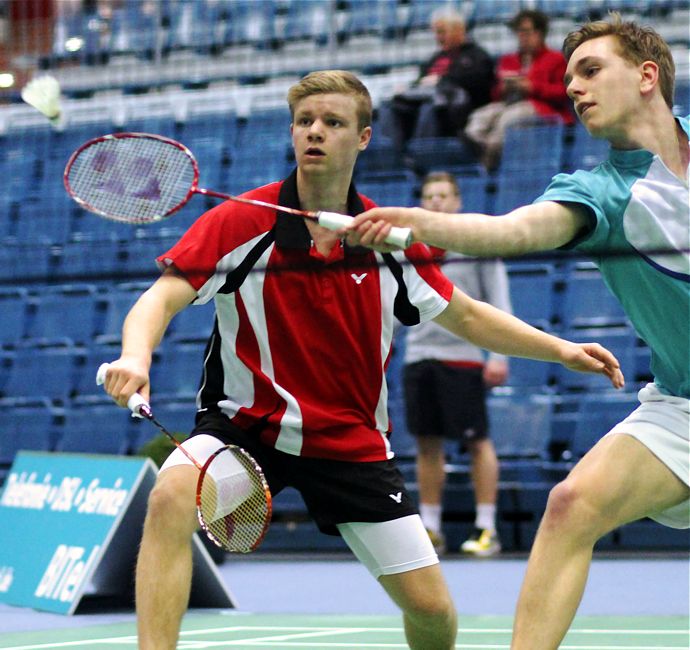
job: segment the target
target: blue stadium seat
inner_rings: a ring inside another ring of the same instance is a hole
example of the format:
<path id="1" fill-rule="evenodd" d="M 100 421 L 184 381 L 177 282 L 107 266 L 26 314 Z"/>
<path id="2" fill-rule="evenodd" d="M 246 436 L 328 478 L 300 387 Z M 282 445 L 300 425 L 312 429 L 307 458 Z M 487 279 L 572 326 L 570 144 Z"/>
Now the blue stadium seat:
<path id="1" fill-rule="evenodd" d="M 597 391 L 598 392 L 584 395 L 581 400 L 571 450 L 574 458 L 580 458 L 604 435 L 615 425 L 629 415 L 640 404 L 635 393 L 609 393 Z"/>
<path id="2" fill-rule="evenodd" d="M 582 124 L 578 122 L 573 128 L 572 132 L 573 136 L 572 143 L 565 153 L 566 163 L 567 170 L 573 171 L 579 169 L 589 170 L 608 159 L 610 147 L 608 141 L 601 139 L 595 139 L 590 135 Z"/>
<path id="3" fill-rule="evenodd" d="M 533 169 L 540 169 L 553 174 L 558 173 L 562 167 L 565 130 L 564 125 L 560 122 L 539 120 L 509 127 L 506 131 L 504 145 L 500 165 L 500 171 L 508 170 L 524 172 L 525 168 L 525 162 L 529 160 L 529 167 Z"/>
<path id="4" fill-rule="evenodd" d="M 594 342 L 599 343 L 608 349 L 617 357 L 623 373 L 628 380 L 626 384 L 626 390 L 634 390 L 636 387 L 633 380 L 636 366 L 635 362 L 636 336 L 633 330 L 627 327 L 603 327 L 599 328 L 593 328 L 566 330 L 561 334 L 565 338 L 577 343 Z M 564 391 L 572 390 L 583 391 L 594 391 L 611 390 L 612 386 L 607 378 L 602 375 L 576 372 L 571 371 L 561 366 L 557 366 L 557 381 L 559 390 Z"/>
<path id="5" fill-rule="evenodd" d="M 462 199 L 462 212 L 480 213 L 484 214 L 490 212 L 492 208 L 491 203 L 491 196 L 489 193 L 489 182 L 487 176 L 483 174 L 461 174 L 456 176 Z"/>
<path id="6" fill-rule="evenodd" d="M 56 259 L 55 248 L 52 244 L 43 242 L 28 243 L 20 241 L 15 238 L 5 238 L 0 244 L 0 280 L 7 282 L 15 282 L 21 284 L 37 279 L 44 280 L 52 275 Z"/>
<path id="7" fill-rule="evenodd" d="M 61 403 L 66 402 L 71 396 L 74 389 L 79 350 L 72 347 L 44 347 L 22 346 L 11 352 L 11 367 L 1 393 L 3 404 L 8 405 L 41 398 Z"/>
<path id="8" fill-rule="evenodd" d="M 360 179 L 367 180 L 378 175 L 386 175 L 394 173 L 404 173 L 406 169 L 399 151 L 394 147 L 390 138 L 379 134 L 373 137 L 368 147 L 364 151 L 359 154 L 355 168 L 355 179 Z"/>
<path id="9" fill-rule="evenodd" d="M 152 399 L 160 400 L 164 399 L 168 400 L 180 398 L 193 398 L 199 390 L 202 373 L 205 346 L 201 343 L 172 343 L 162 345 L 155 355 L 151 371 L 151 389 Z"/>
<path id="10" fill-rule="evenodd" d="M 460 173 L 464 170 L 477 168 L 477 159 L 475 154 L 465 142 L 455 137 L 421 137 L 412 139 L 408 142 L 407 149 L 414 171 L 421 175 L 438 170 Z"/>
<path id="11" fill-rule="evenodd" d="M 90 342 L 96 330 L 97 318 L 97 293 L 95 285 L 85 284 L 67 284 L 54 287 L 45 287 L 37 294 L 31 297 L 31 310 L 27 330 L 27 338 L 35 343 L 48 344 L 55 342 L 80 343 Z"/>
<path id="12" fill-rule="evenodd" d="M 331 5 L 324 3 L 315 3 L 311 0 L 290 0 L 287 6 L 285 18 L 285 25 L 281 40 L 293 42 L 303 40 L 310 40 L 320 45 L 326 44 L 329 40 L 331 28 Z M 338 31 L 342 39 L 345 33 L 343 24 Z"/>
<path id="13" fill-rule="evenodd" d="M 622 326 L 629 325 L 629 321 L 619 302 L 611 293 L 605 284 L 598 269 L 592 264 L 579 263 L 572 267 L 569 273 L 564 274 L 565 287 L 560 306 L 560 319 L 564 328 Z"/>
<path id="14" fill-rule="evenodd" d="M 522 0 L 474 0 L 470 5 L 468 21 L 468 25 L 472 26 L 477 24 L 498 23 L 504 23 L 510 20 L 523 6 Z"/>
<path id="15" fill-rule="evenodd" d="M 540 458 L 544 456 L 549 438 L 554 403 L 550 396 L 496 388 L 487 398 L 487 406 L 491 435 L 498 456 L 504 458 Z"/>
<path id="16" fill-rule="evenodd" d="M 414 201 L 412 192 L 413 184 L 413 177 L 408 173 L 405 172 L 397 174 L 392 173 L 386 176 L 380 175 L 367 179 L 363 177 L 356 182 L 357 190 L 361 193 L 375 201 L 378 205 L 385 206 L 399 206 L 408 207 L 414 205 Z"/>
<path id="17" fill-rule="evenodd" d="M 132 53 L 143 58 L 153 58 L 157 44 L 157 37 L 159 26 L 159 17 L 155 11 L 155 5 L 128 0 L 122 8 L 114 8 L 110 22 L 110 30 L 108 48 L 111 53 L 115 54 Z"/>
<path id="18" fill-rule="evenodd" d="M 76 279 L 87 282 L 99 277 L 111 278 L 120 271 L 121 263 L 121 248 L 117 241 L 107 240 L 91 235 L 76 234 L 68 241 L 64 243 L 58 248 L 59 254 L 56 264 L 59 275 L 64 281 Z"/>
<path id="19" fill-rule="evenodd" d="M 556 371 L 556 365 L 549 363 L 516 357 L 512 357 L 509 361 L 509 376 L 504 386 L 516 389 L 520 389 L 531 388 L 543 393 L 550 391 L 549 384 Z"/>
<path id="20" fill-rule="evenodd" d="M 389 0 L 383 0 L 379 2 L 372 2 L 369 0 L 350 0 L 348 3 L 347 20 L 347 33 L 351 36 L 357 36 L 369 34 L 376 35 L 384 35 L 386 25 L 390 26 L 394 23 L 395 19 L 394 15 L 395 9 L 394 3 Z"/>
<path id="21" fill-rule="evenodd" d="M 281 142 L 282 138 L 271 139 L 259 134 L 261 144 L 255 142 L 250 146 L 242 146 L 232 157 L 232 161 L 228 171 L 229 182 L 232 194 L 237 194 L 285 178 L 293 168 L 292 151 L 287 142 Z"/>
<path id="22" fill-rule="evenodd" d="M 95 338 L 95 342 L 107 344 L 117 343 L 121 342 L 122 326 L 125 318 L 130 309 L 143 292 L 149 287 L 151 283 L 139 282 L 117 284 L 108 289 L 103 297 L 105 311 L 102 325 L 99 329 Z"/>
<path id="23" fill-rule="evenodd" d="M 142 278 L 158 278 L 159 272 L 155 259 L 170 249 L 179 239 L 181 233 L 177 230 L 167 229 L 147 229 L 141 229 L 136 231 L 134 236 L 123 243 L 123 249 L 125 254 L 121 267 L 124 273 L 128 275 L 133 279 Z"/>
<path id="24" fill-rule="evenodd" d="M 172 321 L 169 330 L 168 336 L 171 341 L 180 342 L 205 342 L 213 332 L 215 313 L 215 307 L 213 301 L 200 305 L 190 305 L 177 314 Z"/>
<path id="25" fill-rule="evenodd" d="M 71 225 L 72 213 L 74 205 L 64 193 L 59 198 L 47 196 L 40 199 L 28 199 L 20 203 L 18 207 L 16 227 L 13 233 L 19 241 L 27 243 L 40 242 L 51 244 L 61 244 L 67 241 L 71 234 Z"/>
<path id="26" fill-rule="evenodd" d="M 53 408 L 44 404 L 34 404 L 29 406 L 4 407 L 0 409 L 0 465 L 8 465 L 12 463 L 17 452 L 21 450 L 50 451 L 54 450 L 57 411 Z"/>
<path id="27" fill-rule="evenodd" d="M 538 263 L 516 262 L 512 260 L 506 260 L 506 265 L 508 272 L 511 301 L 515 315 L 536 327 L 546 330 L 550 329 L 556 317 L 556 284 L 558 277 L 555 265 L 550 263 Z"/>
<path id="28" fill-rule="evenodd" d="M 111 404 L 100 404 L 72 406 L 65 410 L 63 426 L 55 447 L 56 451 L 107 454 L 115 454 L 120 455 L 128 452 L 130 445 L 130 424 L 131 416 L 127 410 Z"/>
<path id="29" fill-rule="evenodd" d="M 230 11 L 230 18 L 226 23 L 226 30 L 223 40 L 226 45 L 250 45 L 260 49 L 268 49 L 275 44 L 275 18 L 276 5 L 274 0 L 234 0 L 227 5 Z"/>
<path id="30" fill-rule="evenodd" d="M 7 347 L 14 347 L 25 335 L 26 322 L 27 316 L 28 292 L 26 289 L 19 287 L 4 287 L 0 289 L 0 346 Z"/>
<path id="31" fill-rule="evenodd" d="M 530 204 L 542 194 L 554 175 L 555 171 L 548 167 L 529 167 L 522 169 L 505 169 L 501 167 L 496 180 L 497 188 L 495 201 L 492 213 L 499 215 L 505 214 L 519 207 Z"/>
<path id="32" fill-rule="evenodd" d="M 289 117 L 284 109 L 261 109 L 253 110 L 248 116 L 240 118 L 238 123 L 237 140 L 238 155 L 245 156 L 252 152 L 246 149 L 263 149 L 265 145 L 275 146 L 284 145 L 289 146 L 291 141 L 289 128 L 290 124 Z"/>

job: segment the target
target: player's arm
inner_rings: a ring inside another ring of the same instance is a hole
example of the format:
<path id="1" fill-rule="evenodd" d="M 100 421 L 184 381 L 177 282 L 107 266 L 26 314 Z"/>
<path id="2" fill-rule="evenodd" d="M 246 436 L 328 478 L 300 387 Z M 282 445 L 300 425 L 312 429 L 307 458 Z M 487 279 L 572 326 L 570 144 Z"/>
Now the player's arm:
<path id="1" fill-rule="evenodd" d="M 105 384 L 106 392 L 122 406 L 126 406 L 128 398 L 135 392 L 139 392 L 147 401 L 149 397 L 149 372 L 153 352 L 160 342 L 172 318 L 197 297 L 196 291 L 185 278 L 180 275 L 172 268 L 168 268 L 150 288 L 144 292 L 131 309 L 124 322 L 122 350 L 120 358 L 111 364 Z"/>
<path id="2" fill-rule="evenodd" d="M 530 358 L 543 361 L 560 363 L 571 370 L 603 374 L 609 378 L 614 387 L 619 388 L 625 384 L 617 359 L 607 350 L 597 343 L 577 344 L 543 332 L 513 316 L 486 303 L 472 299 L 456 287 L 447 308 L 433 320 L 451 332 L 482 348 L 510 356 Z"/>
<path id="3" fill-rule="evenodd" d="M 517 256 L 533 252 L 557 248 L 571 241 L 590 224 L 587 209 L 577 204 L 546 201 L 519 208 L 500 217 L 471 213 L 454 215 L 434 212 L 420 208 L 376 208 L 358 215 L 347 228 L 349 244 L 382 247 L 392 225 L 411 228 L 414 240 L 473 256 Z"/>

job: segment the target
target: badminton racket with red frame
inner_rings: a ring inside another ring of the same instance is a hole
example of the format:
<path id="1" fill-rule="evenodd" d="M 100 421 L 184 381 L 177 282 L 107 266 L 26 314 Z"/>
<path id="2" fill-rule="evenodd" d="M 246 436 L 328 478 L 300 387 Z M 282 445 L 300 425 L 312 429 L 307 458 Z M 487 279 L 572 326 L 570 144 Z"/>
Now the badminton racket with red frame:
<path id="1" fill-rule="evenodd" d="M 234 445 L 221 446 L 203 464 L 196 460 L 184 446 L 156 419 L 150 406 L 140 394 L 136 393 L 129 398 L 128 406 L 134 415 L 149 420 L 166 435 L 199 471 L 196 490 L 196 502 L 198 519 L 201 527 L 209 538 L 218 546 L 229 552 L 246 553 L 255 550 L 261 543 L 268 529 L 272 513 L 272 497 L 265 477 L 260 467 L 251 455 L 241 448 Z M 101 386 L 105 381 L 109 366 L 107 362 L 98 368 L 96 381 Z"/>
<path id="2" fill-rule="evenodd" d="M 97 137 L 80 146 L 71 156 L 64 171 L 64 184 L 70 196 L 85 209 L 105 218 L 121 222 L 139 224 L 159 221 L 172 215 L 190 200 L 194 193 L 272 209 L 310 219 L 331 230 L 340 230 L 352 220 L 350 216 L 332 212 L 300 210 L 253 199 L 244 198 L 199 187 L 199 168 L 197 160 L 189 149 L 177 141 L 157 135 L 142 133 L 118 133 Z M 407 248 L 412 240 L 410 228 L 393 227 L 385 242 L 400 248 Z"/>

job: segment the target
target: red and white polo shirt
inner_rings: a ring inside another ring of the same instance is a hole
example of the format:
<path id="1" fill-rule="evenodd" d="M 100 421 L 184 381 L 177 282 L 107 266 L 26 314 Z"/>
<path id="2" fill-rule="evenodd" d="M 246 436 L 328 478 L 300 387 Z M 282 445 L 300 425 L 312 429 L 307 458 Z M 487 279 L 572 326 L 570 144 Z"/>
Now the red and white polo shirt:
<path id="1" fill-rule="evenodd" d="M 205 353 L 203 381 L 196 401 L 200 409 L 219 409 L 236 425 L 246 430 L 261 421 L 261 442 L 290 454 L 350 461 L 376 461 L 391 458 L 385 372 L 391 351 L 395 317 L 408 326 L 434 318 L 448 306 L 454 286 L 437 268 L 426 247 L 417 243 L 404 252 L 382 254 L 364 248 L 336 245 L 327 258 L 316 251 L 303 219 L 275 211 L 228 201 L 202 215 L 173 248 L 157 259 L 162 266 L 175 265 L 198 292 L 197 305 L 215 300 L 216 324 Z M 299 209 L 295 172 L 288 179 L 250 191 L 244 196 Z M 375 205 L 350 187 L 347 210 L 354 215 Z"/>

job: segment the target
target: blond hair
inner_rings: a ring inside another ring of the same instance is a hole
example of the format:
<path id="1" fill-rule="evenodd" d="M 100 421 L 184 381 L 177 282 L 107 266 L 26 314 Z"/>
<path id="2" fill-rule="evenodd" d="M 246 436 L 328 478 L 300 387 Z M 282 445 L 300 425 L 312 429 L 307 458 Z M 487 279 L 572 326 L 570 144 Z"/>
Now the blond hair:
<path id="1" fill-rule="evenodd" d="M 294 119 L 295 107 L 299 102 L 307 97 L 318 94 L 327 94 L 332 93 L 353 96 L 357 103 L 358 127 L 360 131 L 366 127 L 370 126 L 372 121 L 372 101 L 368 89 L 354 74 L 343 70 L 323 70 L 310 73 L 305 76 L 296 84 L 289 89 L 287 97 L 291 115 Z"/>
<path id="2" fill-rule="evenodd" d="M 617 39 L 619 55 L 625 60 L 635 65 L 640 65 L 646 61 L 651 61 L 657 64 L 659 68 L 659 86 L 663 97 L 669 108 L 673 108 L 673 103 L 675 79 L 675 66 L 669 46 L 657 32 L 651 28 L 642 26 L 632 21 L 623 21 L 620 15 L 616 12 L 610 12 L 611 20 L 591 22 L 568 34 L 564 41 L 563 53 L 568 61 L 575 49 L 585 42 L 597 38 L 608 36 L 613 36 Z"/>

